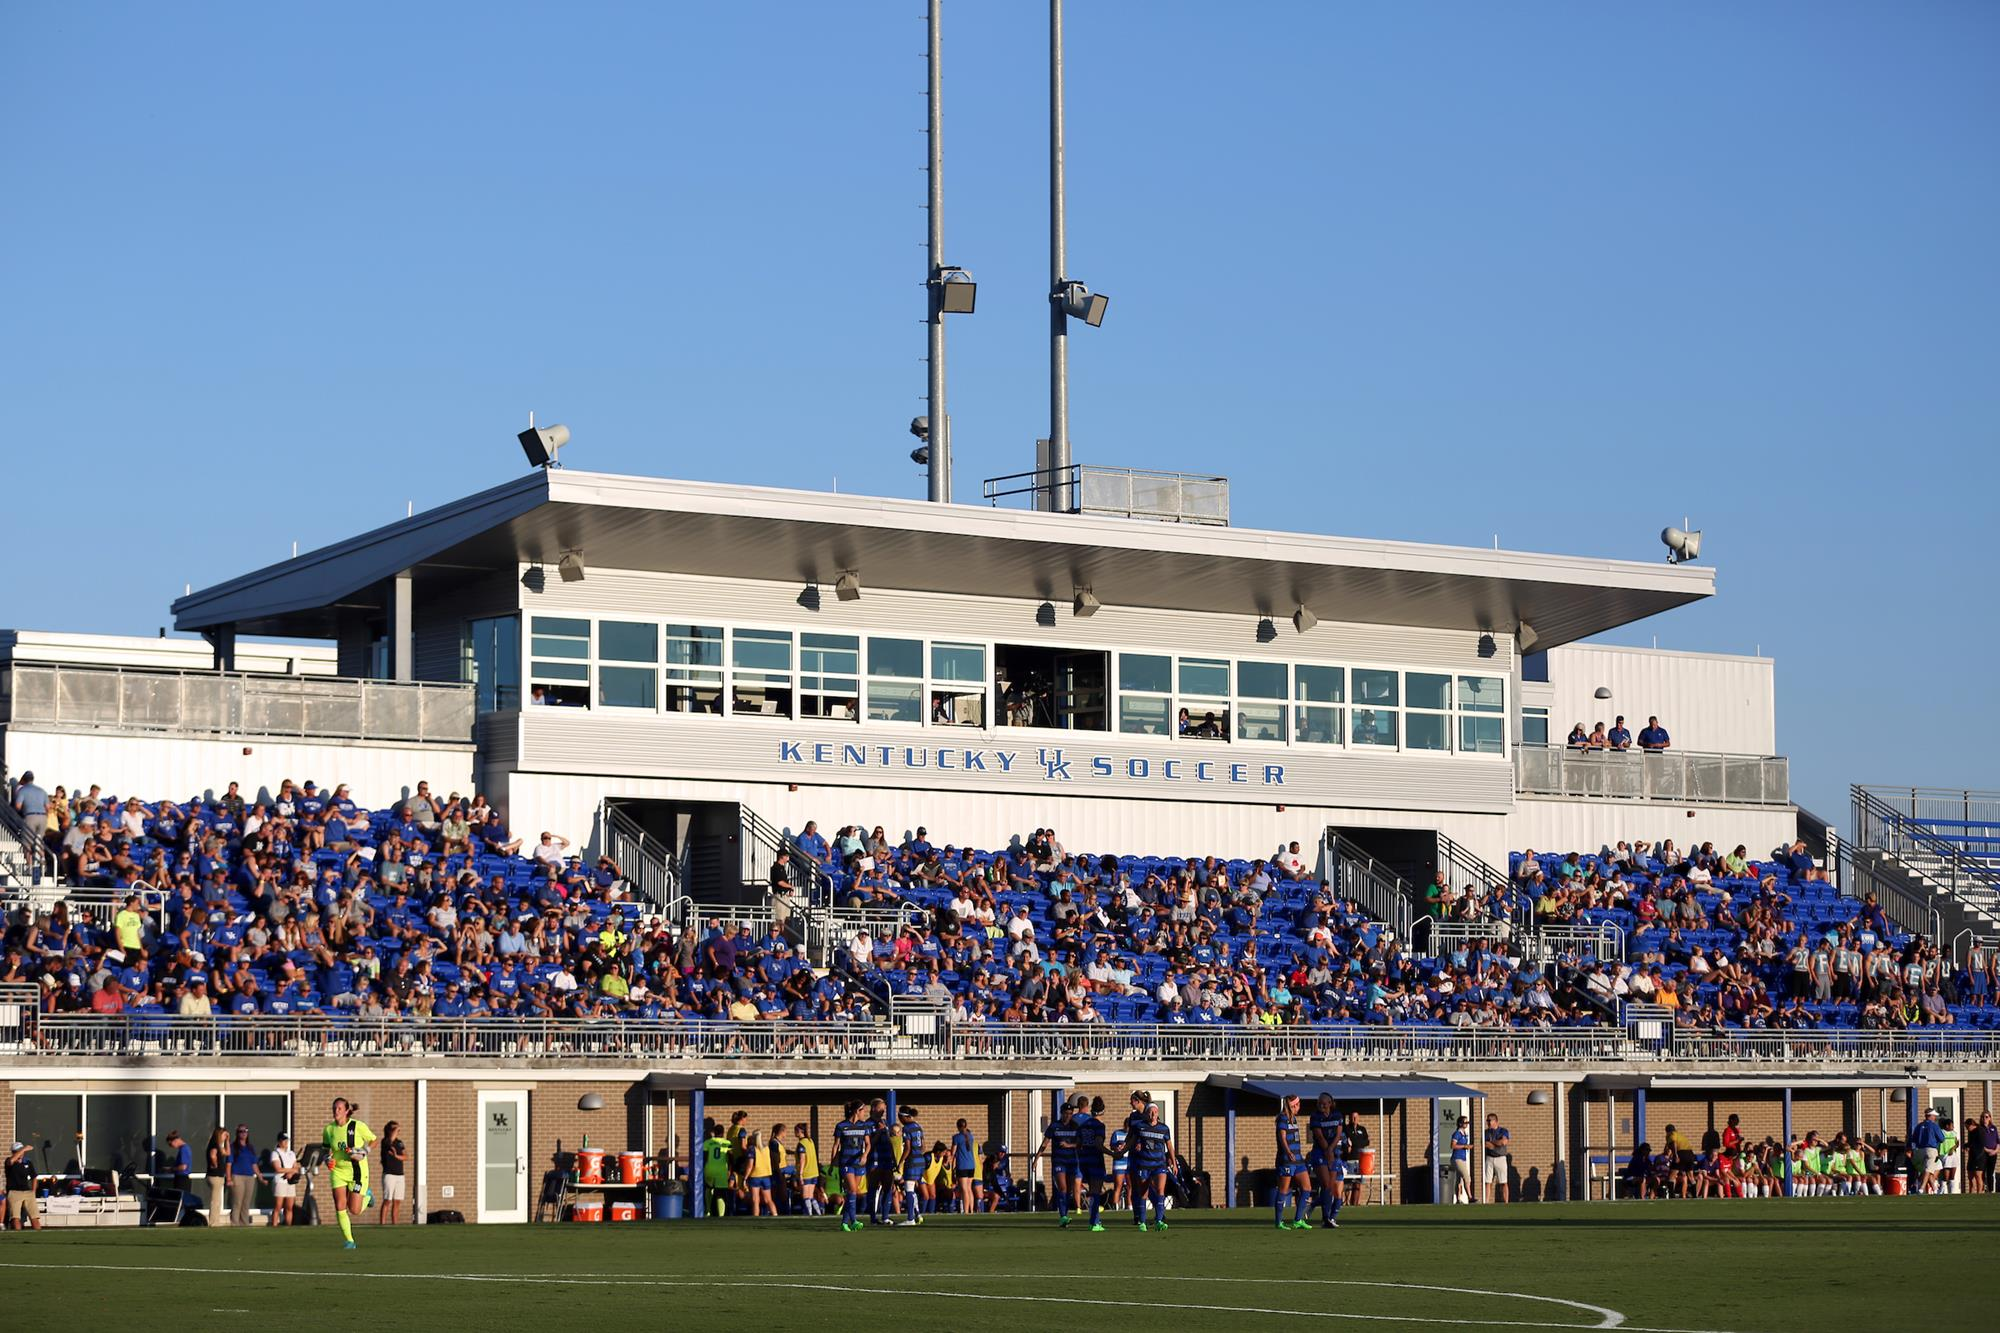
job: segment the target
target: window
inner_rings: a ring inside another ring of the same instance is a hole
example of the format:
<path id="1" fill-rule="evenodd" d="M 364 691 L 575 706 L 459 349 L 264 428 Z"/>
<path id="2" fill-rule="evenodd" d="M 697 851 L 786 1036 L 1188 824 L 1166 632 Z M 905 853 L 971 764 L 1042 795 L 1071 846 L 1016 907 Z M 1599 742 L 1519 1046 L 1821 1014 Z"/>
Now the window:
<path id="1" fill-rule="evenodd" d="M 665 630 L 665 707 L 668 712 L 721 714 L 722 710 L 723 661 L 723 631 L 720 627 L 668 624 Z"/>
<path id="2" fill-rule="evenodd" d="M 1171 735 L 1169 721 L 1172 710 L 1172 659 L 1165 655 L 1121 653 L 1118 660 L 1119 728 L 1124 734 Z"/>
<path id="3" fill-rule="evenodd" d="M 1448 752 L 1451 748 L 1450 733 L 1451 675 L 1411 672 L 1405 674 L 1405 748 L 1414 751 Z"/>
<path id="4" fill-rule="evenodd" d="M 986 726 L 987 695 L 986 648 L 979 645 L 938 642 L 931 645 L 931 678 L 932 722 L 945 725 Z"/>
<path id="5" fill-rule="evenodd" d="M 806 632 L 800 637 L 800 716 L 847 721 L 859 721 L 859 698 L 860 641 L 858 636 Z"/>
<path id="6" fill-rule="evenodd" d="M 1237 736 L 1243 740 L 1253 741 L 1284 742 L 1287 736 L 1288 666 L 1283 663 L 1260 661 L 1242 661 L 1237 664 Z"/>
<path id="7" fill-rule="evenodd" d="M 587 706 L 589 702 L 591 625 L 586 619 L 533 616 L 531 620 L 530 661 L 531 702 L 541 704 Z"/>
<path id="8" fill-rule="evenodd" d="M 1547 746 L 1549 742 L 1549 710 L 1545 707 L 1522 707 L 1522 745 L 1527 746 Z"/>
<path id="9" fill-rule="evenodd" d="M 923 646 L 920 640 L 879 637 L 869 637 L 867 649 L 867 716 L 870 721 L 922 723 L 923 665 Z"/>
<path id="10" fill-rule="evenodd" d="M 1183 735 L 1204 740 L 1227 740 L 1231 734 L 1229 706 L 1231 667 L 1229 660 L 1183 657 L 1178 660 L 1178 678 L 1180 712 L 1177 716 L 1177 730 Z"/>
<path id="11" fill-rule="evenodd" d="M 1356 668 L 1352 673 L 1353 704 L 1350 737 L 1353 745 L 1395 748 L 1399 743 L 1399 705 L 1400 695 L 1398 673 L 1390 670 Z"/>
<path id="12" fill-rule="evenodd" d="M 659 670 L 659 631 L 654 624 L 605 620 L 598 623 L 598 701 L 602 706 L 656 710 L 658 704 Z"/>
<path id="13" fill-rule="evenodd" d="M 788 631 L 740 629 L 733 632 L 731 640 L 731 714 L 788 719 L 792 714 L 793 680 L 793 635 Z"/>
<path id="14" fill-rule="evenodd" d="M 82 1096 L 73 1094 L 18 1094 L 15 1099 L 15 1119 L 14 1138 L 28 1145 L 37 1170 L 66 1175 L 79 1174 L 82 1165 L 77 1154 L 83 1123 Z"/>
<path id="15" fill-rule="evenodd" d="M 518 708 L 520 703 L 519 618 L 511 615 L 468 621 L 464 678 L 475 684 L 476 708 L 480 713 Z"/>
<path id="16" fill-rule="evenodd" d="M 1316 665 L 1299 665 L 1294 670 L 1296 739 L 1299 743 L 1340 745 L 1343 737 L 1342 710 L 1338 705 L 1345 701 L 1346 673 L 1345 668 Z"/>
<path id="17" fill-rule="evenodd" d="M 84 1169 L 89 1170 L 116 1170 L 122 1173 L 145 1172 L 150 1165 L 151 1097 L 145 1094 L 93 1094 L 86 1097 L 84 1133 Z M 193 1150 L 195 1174 L 200 1175 L 204 1164 L 205 1133 L 213 1131 L 213 1123 L 206 1126 L 163 1125 L 158 1146 L 164 1148 L 165 1132 L 178 1128 Z"/>
<path id="18" fill-rule="evenodd" d="M 1459 676 L 1457 682 L 1457 702 L 1459 729 L 1458 749 L 1463 753 L 1500 754 L 1504 752 L 1505 684 L 1503 678 L 1482 676 Z"/>

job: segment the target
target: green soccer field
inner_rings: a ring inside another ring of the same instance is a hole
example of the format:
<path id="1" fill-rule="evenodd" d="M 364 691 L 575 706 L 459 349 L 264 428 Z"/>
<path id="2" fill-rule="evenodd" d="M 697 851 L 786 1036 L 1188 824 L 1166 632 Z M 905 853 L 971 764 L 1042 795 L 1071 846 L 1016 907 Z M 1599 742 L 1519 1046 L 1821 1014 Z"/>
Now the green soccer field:
<path id="1" fill-rule="evenodd" d="M 1350 1210 L 1339 1231 L 1274 1232 L 1267 1212 L 1183 1214 L 1168 1233 L 1137 1234 L 1126 1214 L 1107 1216 L 1108 1233 L 1058 1229 L 1048 1216 L 958 1219 L 845 1235 L 830 1220 L 517 1227 L 360 1228 L 358 1251 L 344 1252 L 333 1227 L 293 1231 L 107 1230 L 0 1234 L 0 1309 L 13 1329 L 91 1326 L 101 1315 L 151 1328 L 375 1330 L 625 1328 L 880 1330 L 1019 1330 L 1024 1326 L 1269 1329 L 1286 1323 L 1385 1330 L 1605 1328 L 1800 1333 L 1910 1323 L 1931 1331 L 1995 1326 L 1985 1276 L 2000 1237 L 2000 1198 L 1936 1198 Z"/>

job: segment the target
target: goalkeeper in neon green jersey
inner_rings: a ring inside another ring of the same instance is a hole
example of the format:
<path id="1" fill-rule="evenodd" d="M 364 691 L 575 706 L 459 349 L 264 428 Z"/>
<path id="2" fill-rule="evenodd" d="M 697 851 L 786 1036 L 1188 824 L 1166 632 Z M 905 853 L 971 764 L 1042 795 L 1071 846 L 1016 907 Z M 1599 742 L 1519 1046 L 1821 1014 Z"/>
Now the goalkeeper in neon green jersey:
<path id="1" fill-rule="evenodd" d="M 325 1129 L 323 1143 L 328 1153 L 331 1185 L 336 1213 L 345 1249 L 355 1249 L 351 1218 L 362 1214 L 373 1200 L 368 1181 L 369 1146 L 377 1140 L 371 1129 L 352 1115 L 352 1104 L 343 1096 L 332 1103 L 333 1120 Z"/>

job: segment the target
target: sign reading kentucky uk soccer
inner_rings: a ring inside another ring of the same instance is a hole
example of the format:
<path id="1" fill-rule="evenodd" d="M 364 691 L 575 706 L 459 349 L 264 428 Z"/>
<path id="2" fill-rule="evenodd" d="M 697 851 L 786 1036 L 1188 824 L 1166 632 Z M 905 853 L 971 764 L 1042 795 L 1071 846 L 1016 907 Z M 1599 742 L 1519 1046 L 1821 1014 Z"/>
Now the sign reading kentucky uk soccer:
<path id="1" fill-rule="evenodd" d="M 858 769 L 899 772 L 996 773 L 1060 785 L 1083 776 L 1141 784 L 1205 784 L 1276 787 L 1285 785 L 1284 764 L 1183 757 L 1112 756 L 1073 748 L 1050 746 L 1015 748 L 873 744 L 779 740 L 778 744 L 779 763 L 814 768 Z"/>

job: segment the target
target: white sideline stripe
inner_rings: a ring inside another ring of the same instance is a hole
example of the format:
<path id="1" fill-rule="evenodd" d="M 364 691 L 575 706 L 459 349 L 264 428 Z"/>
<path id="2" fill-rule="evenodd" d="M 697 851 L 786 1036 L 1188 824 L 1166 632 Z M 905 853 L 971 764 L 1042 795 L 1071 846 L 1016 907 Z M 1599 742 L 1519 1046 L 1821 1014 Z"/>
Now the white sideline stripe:
<path id="1" fill-rule="evenodd" d="M 717 1289 L 734 1287 L 747 1277 L 793 1290 L 1017 1303 L 1061 1304 L 1170 1311 L 1189 1311 L 1483 1328 L 1590 1329 L 1618 1328 L 1621 1333 L 1730 1333 L 1724 1330 L 1632 1326 L 1613 1321 L 1592 1325 L 1547 1321 L 1479 1319 L 1343 1312 L 1070 1296 L 953 1292 L 924 1289 L 863 1287 L 823 1281 L 777 1280 L 768 1275 L 735 1274 L 727 1278 L 673 1279 L 553 1275 L 345 1272 L 330 1270 L 197 1269 L 178 1266 L 0 1262 L 0 1268 L 45 1271 L 60 1269 L 129 1273 L 172 1272 L 196 1275 L 434 1281 L 534 1285 Z M 1516 1293 L 1411 1284 L 1314 1279 L 1272 1279 L 1279 1283 L 1370 1286 L 1438 1291 L 1555 1302 L 1600 1313 L 1608 1320 L 1623 1320 L 1619 1312 L 1567 1300 Z M 1266 1279 L 1193 1277 L 1181 1280 L 1259 1283 Z M 990 1274 L 932 1275 L 997 1277 Z"/>

